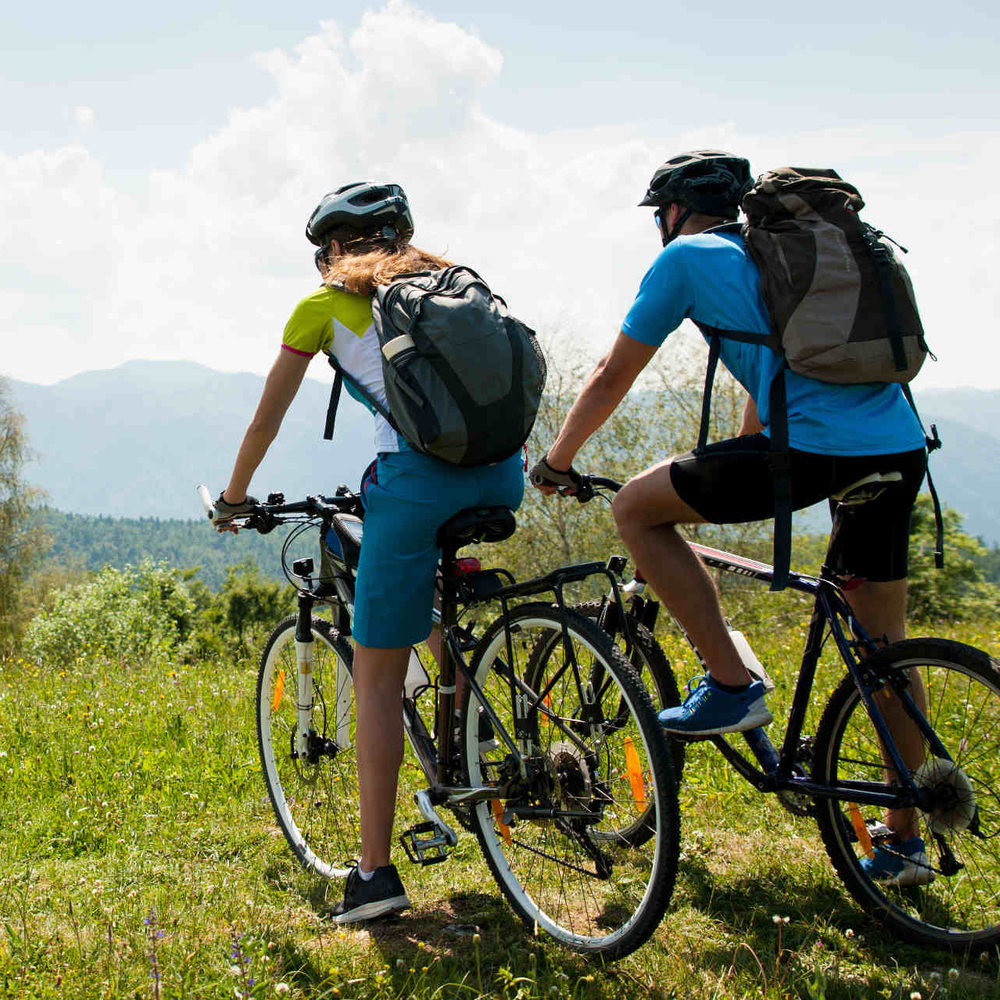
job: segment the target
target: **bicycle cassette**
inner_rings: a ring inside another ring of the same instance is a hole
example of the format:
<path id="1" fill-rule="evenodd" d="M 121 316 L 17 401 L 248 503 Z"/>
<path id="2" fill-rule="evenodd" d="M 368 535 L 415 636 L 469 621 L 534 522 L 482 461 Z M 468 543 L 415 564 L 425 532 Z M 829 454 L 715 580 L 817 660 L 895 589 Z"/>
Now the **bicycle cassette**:
<path id="1" fill-rule="evenodd" d="M 976 799 L 972 785 L 965 773 L 955 762 L 940 758 L 931 758 L 918 768 L 913 775 L 916 786 L 931 793 L 932 807 L 925 813 L 929 827 L 934 833 L 943 835 L 963 831 L 969 827 L 976 812 Z"/>

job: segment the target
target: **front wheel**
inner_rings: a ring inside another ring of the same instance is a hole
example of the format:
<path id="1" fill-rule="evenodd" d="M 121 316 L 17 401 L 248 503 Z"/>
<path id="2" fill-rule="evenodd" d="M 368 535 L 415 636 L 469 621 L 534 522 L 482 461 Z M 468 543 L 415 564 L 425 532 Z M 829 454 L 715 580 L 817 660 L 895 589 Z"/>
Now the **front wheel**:
<path id="1" fill-rule="evenodd" d="M 893 736 L 918 787 L 926 793 L 926 811 L 913 810 L 918 832 L 925 844 L 926 862 L 909 866 L 897 883 L 867 872 L 862 862 L 883 844 L 891 852 L 894 845 L 877 807 L 818 799 L 817 820 L 829 856 L 845 886 L 863 908 L 906 941 L 959 952 L 976 951 L 1000 945 L 1000 670 L 996 661 L 980 650 L 957 642 L 926 638 L 902 641 L 881 649 L 862 664 L 862 671 L 884 680 L 874 699 L 893 730 Z M 853 781 L 898 786 L 854 682 L 848 677 L 835 689 L 821 719 L 815 746 L 815 775 L 820 782 L 838 786 Z M 937 753 L 909 720 L 894 725 L 892 711 L 903 713 L 893 684 L 904 685 L 920 706 L 922 685 L 927 703 L 923 713 L 948 756 Z M 899 863 L 903 860 L 883 851 L 881 856 Z"/>
<path id="2" fill-rule="evenodd" d="M 352 649 L 350 641 L 323 619 L 311 618 L 312 666 L 304 687 L 307 703 L 311 704 L 308 729 L 299 734 L 299 674 L 295 642 L 297 618 L 293 616 L 281 621 L 269 638 L 262 655 L 257 684 L 256 709 L 258 744 L 266 786 L 280 828 L 300 863 L 327 878 L 347 876 L 360 844 L 360 813 L 355 746 L 355 708 L 352 675 Z"/>
<path id="3" fill-rule="evenodd" d="M 573 612 L 531 603 L 509 613 L 510 643 L 503 618 L 491 625 L 476 649 L 471 668 L 474 678 L 522 752 L 517 756 L 483 724 L 478 696 L 467 686 L 463 699 L 461 754 L 469 785 L 497 785 L 497 799 L 477 803 L 472 823 L 492 874 L 515 911 L 531 928 L 540 928 L 565 946 L 612 960 L 631 953 L 650 937 L 664 914 L 675 881 L 679 851 L 679 813 L 670 753 L 646 692 L 622 654 L 595 624 Z M 647 829 L 643 837 L 630 839 L 620 834 L 638 821 Z M 590 682 L 593 677 L 604 678 L 599 687 Z"/>

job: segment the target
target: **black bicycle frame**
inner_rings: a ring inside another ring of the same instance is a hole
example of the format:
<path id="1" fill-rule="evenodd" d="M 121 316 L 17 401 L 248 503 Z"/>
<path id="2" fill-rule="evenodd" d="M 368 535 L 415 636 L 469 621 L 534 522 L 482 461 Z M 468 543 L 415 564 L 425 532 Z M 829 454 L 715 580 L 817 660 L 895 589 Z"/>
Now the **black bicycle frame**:
<path id="1" fill-rule="evenodd" d="M 814 596 L 814 606 L 776 772 L 768 772 L 755 767 L 720 734 L 710 739 L 738 773 L 762 792 L 788 791 L 814 797 L 849 801 L 898 809 L 924 805 L 924 795 L 915 785 L 873 697 L 873 693 L 884 685 L 886 679 L 875 674 L 858 661 L 854 650 L 874 651 L 875 644 L 858 623 L 840 587 L 826 576 L 826 567 L 819 578 L 790 572 L 787 588 Z M 809 699 L 824 641 L 827 625 L 880 739 L 901 782 L 900 790 L 887 793 L 884 782 L 846 781 L 831 785 L 821 784 L 793 773 L 796 753 L 802 735 Z M 773 580 L 774 572 L 770 565 L 689 541 L 690 546 L 707 566 L 768 583 Z M 927 740 L 936 756 L 952 759 L 909 694 L 906 682 L 894 676 L 891 683 L 905 710 Z M 841 622 L 845 622 L 854 639 L 847 638 Z"/>

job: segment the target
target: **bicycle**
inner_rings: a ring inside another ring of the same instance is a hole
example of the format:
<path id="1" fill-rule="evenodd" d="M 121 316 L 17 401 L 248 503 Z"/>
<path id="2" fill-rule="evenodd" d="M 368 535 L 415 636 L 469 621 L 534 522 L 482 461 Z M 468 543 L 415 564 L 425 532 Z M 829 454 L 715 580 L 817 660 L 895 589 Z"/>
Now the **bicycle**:
<path id="1" fill-rule="evenodd" d="M 428 785 L 413 796 L 424 819 L 398 838 L 411 862 L 429 864 L 445 861 L 458 836 L 437 810 L 448 807 L 475 833 L 489 869 L 512 908 L 530 928 L 543 930 L 566 947 L 610 960 L 629 954 L 647 940 L 662 919 L 673 888 L 679 853 L 679 810 L 667 744 L 645 689 L 622 654 L 596 625 L 565 606 L 564 586 L 603 573 L 616 591 L 615 575 L 599 562 L 567 567 L 520 584 L 504 569 L 483 569 L 478 560 L 456 556 L 464 545 L 510 537 L 516 522 L 506 507 L 460 511 L 440 528 L 439 625 L 443 649 L 437 677 L 432 679 L 413 650 L 401 703 L 404 730 Z M 278 624 L 265 645 L 257 680 L 256 722 L 262 769 L 275 816 L 295 856 L 306 868 L 328 878 L 347 876 L 360 837 L 354 742 L 351 627 L 355 576 L 363 538 L 363 510 L 358 496 L 341 485 L 334 497 L 314 496 L 289 504 L 277 493 L 235 523 L 264 533 L 288 521 L 299 524 L 283 544 L 282 566 L 297 592 L 298 612 Z M 326 571 L 317 575 L 312 557 L 286 562 L 295 537 L 318 526 Z M 502 614 L 477 637 L 466 620 L 467 611 L 492 602 L 500 605 Z M 210 493 L 200 486 L 202 501 L 212 518 Z M 456 723 L 457 676 L 463 680 Z M 330 620 L 312 614 L 316 607 L 326 607 Z M 554 600 L 527 600 L 548 593 Z"/>
<path id="2" fill-rule="evenodd" d="M 845 594 L 857 581 L 835 574 L 837 538 L 851 509 L 874 498 L 901 478 L 898 472 L 866 477 L 838 494 L 827 557 L 818 577 L 792 572 L 787 588 L 814 597 L 814 607 L 783 737 L 777 749 L 762 728 L 741 734 L 750 753 L 738 749 L 732 735 L 708 737 L 738 774 L 763 793 L 775 793 L 792 813 L 815 818 L 828 856 L 845 887 L 863 909 L 905 940 L 958 952 L 979 951 L 1000 946 L 1000 664 L 983 651 L 953 640 L 916 638 L 890 644 L 870 638 L 855 619 Z M 656 615 L 643 595 L 644 581 L 639 573 L 620 589 L 631 602 L 627 612 L 606 599 L 581 609 L 643 665 L 656 691 L 676 692 L 673 671 L 648 628 Z M 872 811 L 915 808 L 929 857 L 919 885 L 900 888 L 875 881 L 860 865 L 878 847 L 893 854 L 892 832 Z M 830 636 L 847 671 L 828 700 L 814 736 L 804 734 L 807 708 L 822 648 Z M 694 542 L 688 543 L 707 566 L 769 584 L 773 578 L 772 566 Z M 920 735 L 923 763 L 907 766 L 879 707 L 896 699 Z M 620 490 L 620 484 L 607 478 L 583 476 L 578 497 L 582 502 Z M 914 671 L 919 672 L 927 697 L 922 711 L 912 693 Z M 672 745 L 682 750 L 685 741 L 677 738 Z M 684 761 L 674 758 L 678 775 Z"/>

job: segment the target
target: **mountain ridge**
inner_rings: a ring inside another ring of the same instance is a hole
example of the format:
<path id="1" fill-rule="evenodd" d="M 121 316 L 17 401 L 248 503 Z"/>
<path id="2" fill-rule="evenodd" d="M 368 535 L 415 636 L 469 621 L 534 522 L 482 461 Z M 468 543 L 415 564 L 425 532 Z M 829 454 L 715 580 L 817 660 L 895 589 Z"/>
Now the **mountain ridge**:
<path id="1" fill-rule="evenodd" d="M 130 361 L 114 368 L 83 372 L 49 386 L 9 380 L 13 405 L 25 416 L 29 441 L 38 458 L 26 465 L 25 479 L 47 491 L 49 505 L 61 511 L 102 516 L 194 519 L 202 515 L 194 487 L 203 481 L 217 494 L 227 482 L 239 444 L 256 407 L 265 379 L 254 374 L 221 372 L 191 361 Z M 1000 510 L 993 501 L 1000 491 L 1000 390 L 958 388 L 916 390 L 916 400 L 926 428 L 937 423 L 944 446 L 930 458 L 930 468 L 943 503 L 966 515 L 965 531 L 1000 544 Z M 278 490 L 289 497 L 333 491 L 341 481 L 355 487 L 375 451 L 372 416 L 346 392 L 342 396 L 333 443 L 321 440 L 330 383 L 307 377 L 290 407 L 278 437 L 252 481 L 255 496 Z"/>

